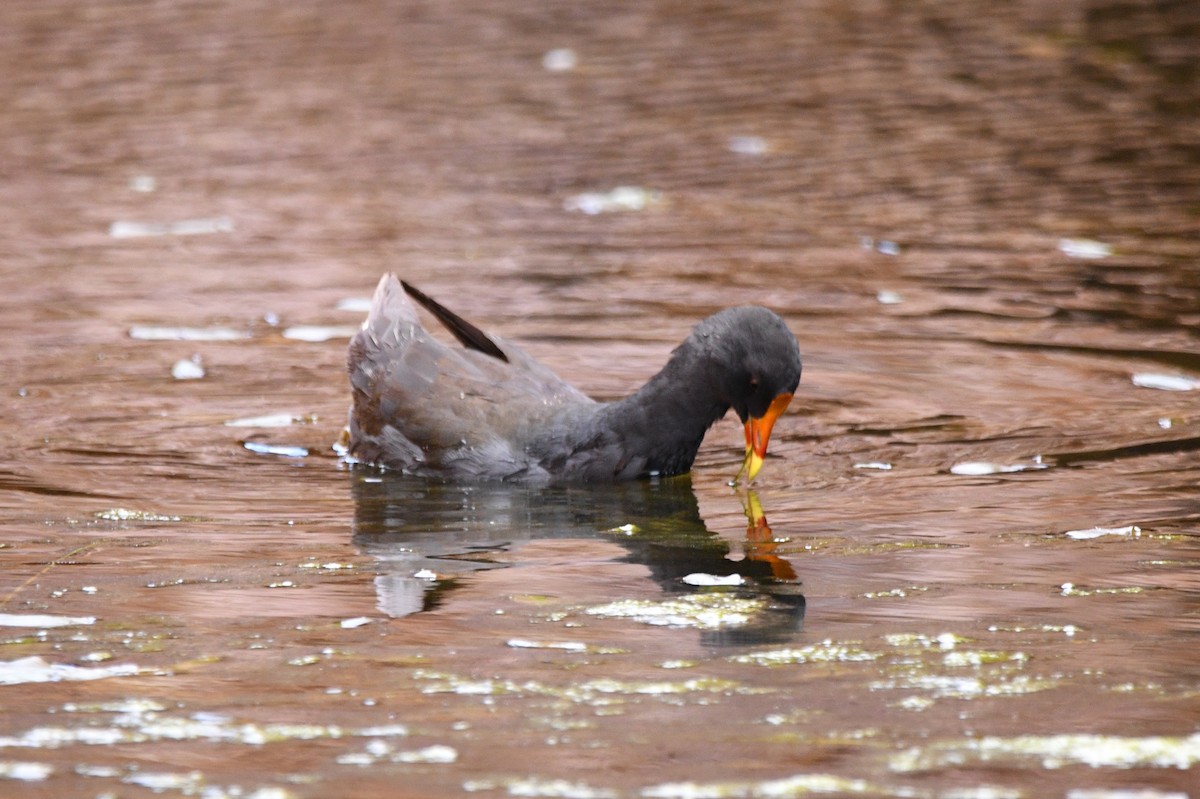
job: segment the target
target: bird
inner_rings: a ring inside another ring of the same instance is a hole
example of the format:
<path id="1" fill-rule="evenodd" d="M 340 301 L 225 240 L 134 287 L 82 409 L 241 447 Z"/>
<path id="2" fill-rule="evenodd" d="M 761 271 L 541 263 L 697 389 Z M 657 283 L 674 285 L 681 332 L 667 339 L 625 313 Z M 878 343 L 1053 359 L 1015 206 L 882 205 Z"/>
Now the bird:
<path id="1" fill-rule="evenodd" d="M 746 448 L 742 468 L 734 479 L 754 480 L 763 464 L 773 426 L 787 408 L 800 382 L 802 363 L 797 339 L 779 316 L 765 307 L 750 305 L 724 309 L 702 320 L 671 354 L 665 366 L 642 387 L 620 400 L 601 402 L 588 397 L 510 341 L 485 332 L 390 272 L 380 279 L 367 317 L 348 347 L 347 366 L 353 404 L 338 449 L 348 461 L 451 482 L 507 481 L 537 484 L 614 481 L 673 476 L 690 472 L 706 431 L 732 408 L 744 426 Z M 415 305 L 421 306 L 449 330 L 462 346 L 450 346 L 433 337 L 422 323 Z"/>

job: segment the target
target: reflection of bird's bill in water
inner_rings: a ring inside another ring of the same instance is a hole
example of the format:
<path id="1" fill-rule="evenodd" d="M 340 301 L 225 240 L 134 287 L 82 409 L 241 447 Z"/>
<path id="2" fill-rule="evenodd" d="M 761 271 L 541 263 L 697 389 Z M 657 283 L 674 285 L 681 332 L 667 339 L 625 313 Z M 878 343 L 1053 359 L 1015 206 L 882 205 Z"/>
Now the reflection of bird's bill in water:
<path id="1" fill-rule="evenodd" d="M 771 572 L 776 580 L 792 582 L 798 579 L 792 564 L 785 558 L 777 554 L 778 543 L 770 527 L 757 495 L 754 491 L 750 490 L 743 499 L 743 507 L 748 520 L 745 548 L 745 553 L 747 558 L 764 562 L 770 566 Z"/>
<path id="2" fill-rule="evenodd" d="M 622 560 L 643 564 L 666 593 L 676 595 L 693 590 L 683 579 L 691 574 L 740 575 L 742 584 L 734 590 L 767 599 L 771 625 L 795 631 L 803 617 L 803 597 L 798 594 L 794 569 L 774 551 L 776 544 L 756 495 L 748 494 L 745 559 L 730 560 L 730 540 L 706 528 L 688 477 L 614 484 L 536 488 L 503 484 L 455 485 L 422 481 L 391 474 L 352 470 L 350 474 L 355 502 L 354 544 L 377 560 L 380 572 L 375 580 L 378 609 L 393 617 L 407 616 L 447 601 L 460 579 L 478 571 L 502 567 L 493 561 L 493 553 L 518 551 L 522 545 L 536 539 L 606 539 L 623 547 L 628 553 Z"/>

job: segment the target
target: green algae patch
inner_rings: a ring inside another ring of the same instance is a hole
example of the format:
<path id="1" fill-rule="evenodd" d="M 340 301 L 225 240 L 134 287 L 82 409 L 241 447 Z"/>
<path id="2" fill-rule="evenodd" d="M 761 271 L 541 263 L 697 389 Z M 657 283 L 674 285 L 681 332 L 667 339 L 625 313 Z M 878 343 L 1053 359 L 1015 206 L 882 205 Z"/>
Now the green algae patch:
<path id="1" fill-rule="evenodd" d="M 685 628 L 714 629 L 745 625 L 760 611 L 766 607 L 765 600 L 758 598 L 745 598 L 722 592 L 688 595 L 659 601 L 643 600 L 621 600 L 584 609 L 586 615 L 603 618 L 617 618 L 630 619 L 643 624 Z"/>
<path id="2" fill-rule="evenodd" d="M 908 710 L 924 710 L 940 699 L 971 699 L 1025 695 L 1057 687 L 1064 679 L 1059 675 L 1048 677 L 1026 674 L 1031 658 L 1025 651 L 967 647 L 974 640 L 948 631 L 934 635 L 919 633 L 895 633 L 884 636 L 885 643 L 894 648 L 900 657 L 891 660 L 886 678 L 874 681 L 869 686 L 871 691 L 892 690 L 916 691 L 920 694 L 905 698 L 895 705 Z"/>
<path id="3" fill-rule="evenodd" d="M 965 676 L 934 674 L 911 674 L 888 680 L 877 681 L 870 684 L 870 690 L 912 690 L 926 692 L 934 699 L 971 699 L 1025 695 L 1058 687 L 1062 680 L 1018 674 L 1010 676 L 998 675 L 987 678 L 980 676 Z"/>
<path id="4" fill-rule="evenodd" d="M 819 644 L 800 647 L 767 650 L 739 655 L 729 658 L 735 663 L 765 666 L 780 666 L 813 663 L 839 663 L 868 662 L 876 660 L 880 657 L 880 653 L 862 649 L 850 642 L 842 643 L 827 639 Z"/>
<path id="5" fill-rule="evenodd" d="M 131 698 L 115 702 L 97 703 L 67 703 L 62 708 L 67 714 L 114 713 L 110 726 L 47 726 L 35 727 L 18 734 L 0 737 L 0 748 L 27 748 L 52 749 L 75 745 L 93 745 L 102 746 L 150 743 L 165 741 L 201 741 L 259 746 L 283 742 L 361 737 L 380 738 L 405 736 L 409 732 L 404 725 L 397 724 L 373 727 L 351 728 L 325 724 L 281 723 L 262 723 L 243 721 L 215 714 L 175 715 L 162 712 L 163 705 L 155 700 Z"/>
<path id="6" fill-rule="evenodd" d="M 117 507 L 95 512 L 93 515 L 96 519 L 105 521 L 155 523 L 172 523 L 184 521 L 199 521 L 199 517 L 185 517 L 177 515 L 162 514 L 149 511 Z"/>
<path id="7" fill-rule="evenodd" d="M 956 741 L 945 741 L 906 750 L 892 757 L 889 762 L 890 771 L 904 773 L 936 770 L 941 768 L 1009 761 L 1037 760 L 1042 768 L 1055 769 L 1077 765 L 1099 768 L 1167 768 L 1188 769 L 1200 763 L 1200 732 L 1185 737 L 1157 736 L 1138 737 L 1089 734 L 1029 735 L 1010 737 L 992 736 Z"/>
<path id="8" fill-rule="evenodd" d="M 596 706 L 609 705 L 623 697 L 677 697 L 695 694 L 713 695 L 757 693 L 763 689 L 749 689 L 738 681 L 715 678 L 696 678 L 680 680 L 640 681 L 600 678 L 562 685 L 552 685 L 535 680 L 517 681 L 498 678 L 477 679 L 440 672 L 417 670 L 412 676 L 422 682 L 421 691 L 427 694 L 450 693 L 467 696 L 497 697 L 501 696 L 550 698 L 583 705 Z"/>

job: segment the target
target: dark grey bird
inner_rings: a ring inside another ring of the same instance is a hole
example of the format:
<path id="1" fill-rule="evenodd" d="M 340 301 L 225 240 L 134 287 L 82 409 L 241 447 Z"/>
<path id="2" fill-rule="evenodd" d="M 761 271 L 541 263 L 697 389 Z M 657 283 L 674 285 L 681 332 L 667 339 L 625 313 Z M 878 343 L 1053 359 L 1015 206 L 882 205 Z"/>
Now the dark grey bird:
<path id="1" fill-rule="evenodd" d="M 612 481 L 689 472 L 706 431 L 732 407 L 745 427 L 746 455 L 740 474 L 752 480 L 762 466 L 773 424 L 787 407 L 799 383 L 802 367 L 797 341 L 781 318 L 764 307 L 746 306 L 725 309 L 700 322 L 672 354 L 663 369 L 632 395 L 612 402 L 597 402 L 577 390 L 515 345 L 485 332 L 389 273 L 378 284 L 369 315 L 349 347 L 348 366 L 353 402 L 343 441 L 347 455 L 356 460 L 421 476 L 457 481 L 507 480 L 540 483 L 567 481 Z M 442 345 L 423 327 L 410 297 L 446 326 L 463 348 Z"/>

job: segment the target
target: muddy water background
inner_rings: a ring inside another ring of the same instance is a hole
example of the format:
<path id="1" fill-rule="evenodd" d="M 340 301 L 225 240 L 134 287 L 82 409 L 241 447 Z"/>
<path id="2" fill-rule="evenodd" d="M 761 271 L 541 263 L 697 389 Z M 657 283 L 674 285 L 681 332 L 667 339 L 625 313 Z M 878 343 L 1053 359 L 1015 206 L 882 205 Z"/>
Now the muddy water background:
<path id="1" fill-rule="evenodd" d="M 0 13 L 0 249 L 4 452 L 0 460 L 0 613 L 84 618 L 62 627 L 0 627 L 0 792 L 7 796 L 629 796 L 1103 796 L 1119 787 L 1196 795 L 1200 735 L 1200 393 L 1135 386 L 1134 374 L 1199 380 L 1200 14 L 1192 3 L 626 3 L 8 3 Z M 328 449 L 345 415 L 344 335 L 304 342 L 296 326 L 352 327 L 378 275 L 390 269 L 529 349 L 595 396 L 614 397 L 643 381 L 698 318 L 724 305 L 760 301 L 781 311 L 801 339 L 806 376 L 756 489 L 772 531 L 748 527 L 744 494 L 725 485 L 738 464 L 739 430 L 728 420 L 710 434 L 691 483 L 555 491 L 427 486 L 346 469 Z M 681 580 L 690 573 L 747 576 L 740 588 L 697 588 Z M 199 327 L 202 340 L 152 340 L 131 330 Z M 228 426 L 265 413 L 296 417 L 288 426 Z M 253 453 L 244 442 L 306 448 L 307 456 Z M 206 376 L 176 381 L 172 364 L 196 357 Z M 964 462 L 1024 470 L 954 475 Z M 1065 533 L 1099 527 L 1133 529 L 1081 539 Z M 632 208 L 580 208 L 625 196 Z M 169 228 L 191 219 L 207 234 Z"/>

